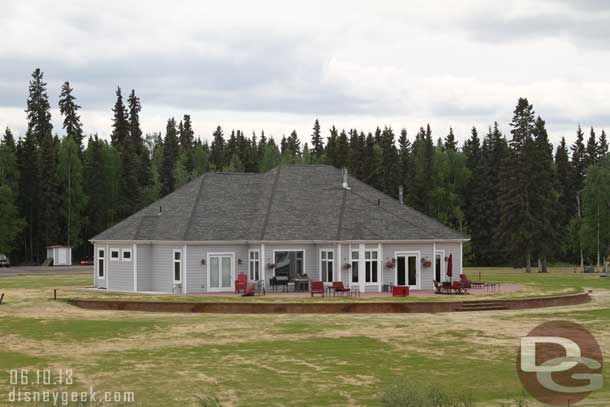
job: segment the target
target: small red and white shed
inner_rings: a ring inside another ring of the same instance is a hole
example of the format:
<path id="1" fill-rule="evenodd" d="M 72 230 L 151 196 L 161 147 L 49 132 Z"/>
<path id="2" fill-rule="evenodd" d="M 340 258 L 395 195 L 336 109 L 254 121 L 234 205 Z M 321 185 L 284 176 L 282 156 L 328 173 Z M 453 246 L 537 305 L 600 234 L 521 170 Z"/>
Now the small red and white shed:
<path id="1" fill-rule="evenodd" d="M 52 266 L 72 266 L 72 258 L 71 247 L 67 246 L 57 245 L 47 246 L 47 259 L 53 259 Z"/>

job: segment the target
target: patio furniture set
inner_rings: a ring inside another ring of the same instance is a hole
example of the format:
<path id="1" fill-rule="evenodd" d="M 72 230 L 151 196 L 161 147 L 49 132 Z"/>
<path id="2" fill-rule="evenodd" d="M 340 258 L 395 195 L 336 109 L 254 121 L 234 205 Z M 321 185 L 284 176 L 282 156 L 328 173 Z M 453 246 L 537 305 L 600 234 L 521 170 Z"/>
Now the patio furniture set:
<path id="1" fill-rule="evenodd" d="M 315 295 L 328 296 L 360 296 L 360 291 L 358 287 L 345 287 L 343 282 L 334 282 L 330 285 L 326 285 L 321 281 L 310 281 L 304 277 L 293 281 L 295 292 L 310 292 L 312 297 Z M 235 293 L 239 294 L 243 292 L 242 296 L 266 295 L 266 291 L 262 280 L 248 284 L 247 274 L 240 273 L 235 281 Z M 288 292 L 290 285 L 288 277 L 280 276 L 275 276 L 270 279 L 270 285 L 275 292 L 279 287 L 284 292 Z"/>
<path id="2" fill-rule="evenodd" d="M 500 285 L 499 283 L 478 281 L 473 281 L 469 280 L 465 274 L 460 274 L 460 281 L 444 282 L 441 283 L 435 280 L 433 283 L 434 285 L 435 294 L 468 294 L 468 289 L 475 288 L 485 288 L 489 291 L 490 290 L 495 291 Z"/>

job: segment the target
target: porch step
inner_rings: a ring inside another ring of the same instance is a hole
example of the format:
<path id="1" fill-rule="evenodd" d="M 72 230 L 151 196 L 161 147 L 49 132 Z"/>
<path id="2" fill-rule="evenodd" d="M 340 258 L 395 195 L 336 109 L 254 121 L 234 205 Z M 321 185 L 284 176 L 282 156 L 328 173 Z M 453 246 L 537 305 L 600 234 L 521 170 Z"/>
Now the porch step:
<path id="1" fill-rule="evenodd" d="M 477 301 L 470 302 L 466 302 L 462 304 L 456 311 L 482 311 L 503 310 L 508 310 L 509 308 L 508 306 L 500 303 L 495 302 Z"/>

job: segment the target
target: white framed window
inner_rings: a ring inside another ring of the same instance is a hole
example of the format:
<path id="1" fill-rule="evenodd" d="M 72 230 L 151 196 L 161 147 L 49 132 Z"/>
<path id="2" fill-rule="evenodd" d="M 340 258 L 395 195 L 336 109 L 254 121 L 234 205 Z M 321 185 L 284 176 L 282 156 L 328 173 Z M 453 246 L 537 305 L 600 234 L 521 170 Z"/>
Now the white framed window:
<path id="1" fill-rule="evenodd" d="M 122 255 L 121 257 L 123 261 L 130 262 L 132 261 L 132 249 L 122 249 Z"/>
<path id="2" fill-rule="evenodd" d="M 359 251 L 357 250 L 352 250 L 351 253 L 351 282 L 354 283 L 358 283 L 359 281 Z"/>
<path id="3" fill-rule="evenodd" d="M 323 250 L 320 252 L 321 276 L 323 282 L 330 282 L 334 281 L 334 250 Z"/>
<path id="4" fill-rule="evenodd" d="M 375 248 L 375 250 L 365 250 L 365 283 L 378 283 L 379 279 L 379 265 L 378 252 Z"/>
<path id="5" fill-rule="evenodd" d="M 98 249 L 97 268 L 97 274 L 98 278 L 103 279 L 105 276 L 105 250 L 103 249 Z"/>
<path id="6" fill-rule="evenodd" d="M 113 261 L 119 261 L 120 259 L 120 250 L 117 248 L 111 248 L 110 251 L 110 260 Z"/>
<path id="7" fill-rule="evenodd" d="M 249 250 L 249 281 L 256 281 L 260 280 L 260 254 L 259 250 Z"/>
<path id="8" fill-rule="evenodd" d="M 181 250 L 173 250 L 173 282 L 176 283 L 181 283 L 182 279 L 182 257 Z"/>

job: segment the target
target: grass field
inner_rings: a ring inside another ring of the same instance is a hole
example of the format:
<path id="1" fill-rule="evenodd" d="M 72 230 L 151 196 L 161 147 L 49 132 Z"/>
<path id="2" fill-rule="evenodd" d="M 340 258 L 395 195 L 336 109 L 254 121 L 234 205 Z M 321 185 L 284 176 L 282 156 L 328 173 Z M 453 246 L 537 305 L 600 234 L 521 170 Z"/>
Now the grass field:
<path id="1" fill-rule="evenodd" d="M 519 338 L 544 321 L 560 319 L 581 323 L 596 336 L 608 361 L 610 354 L 610 280 L 599 277 L 572 273 L 570 269 L 553 269 L 547 275 L 527 274 L 515 269 L 467 269 L 474 280 L 481 271 L 482 279 L 523 284 L 526 289 L 510 296 L 578 292 L 585 288 L 593 288 L 593 301 L 585 305 L 534 310 L 467 313 L 354 315 L 246 315 L 166 314 L 83 310 L 52 299 L 52 289 L 61 286 L 81 286 L 90 284 L 90 276 L 73 275 L 0 277 L 0 291 L 7 295 L 0 309 L 0 405 L 20 405 L 8 402 L 11 369 L 51 370 L 73 369 L 75 381 L 71 386 L 39 385 L 22 386 L 22 390 L 86 390 L 91 384 L 99 391 L 134 391 L 136 403 L 108 403 L 103 406 L 133 405 L 142 406 L 198 406 L 197 397 L 213 395 L 224 405 L 255 406 L 379 405 L 380 395 L 386 385 L 405 378 L 414 383 L 437 385 L 450 391 L 470 394 L 479 406 L 494 406 L 523 397 L 522 388 L 514 371 Z M 610 402 L 610 385 L 580 404 L 584 406 L 607 406 Z M 61 296 L 76 294 L 71 291 L 61 291 Z M 528 399 L 529 406 L 540 405 Z M 81 297 L 94 294 L 76 293 Z M 605 366 L 606 382 L 609 371 Z"/>

